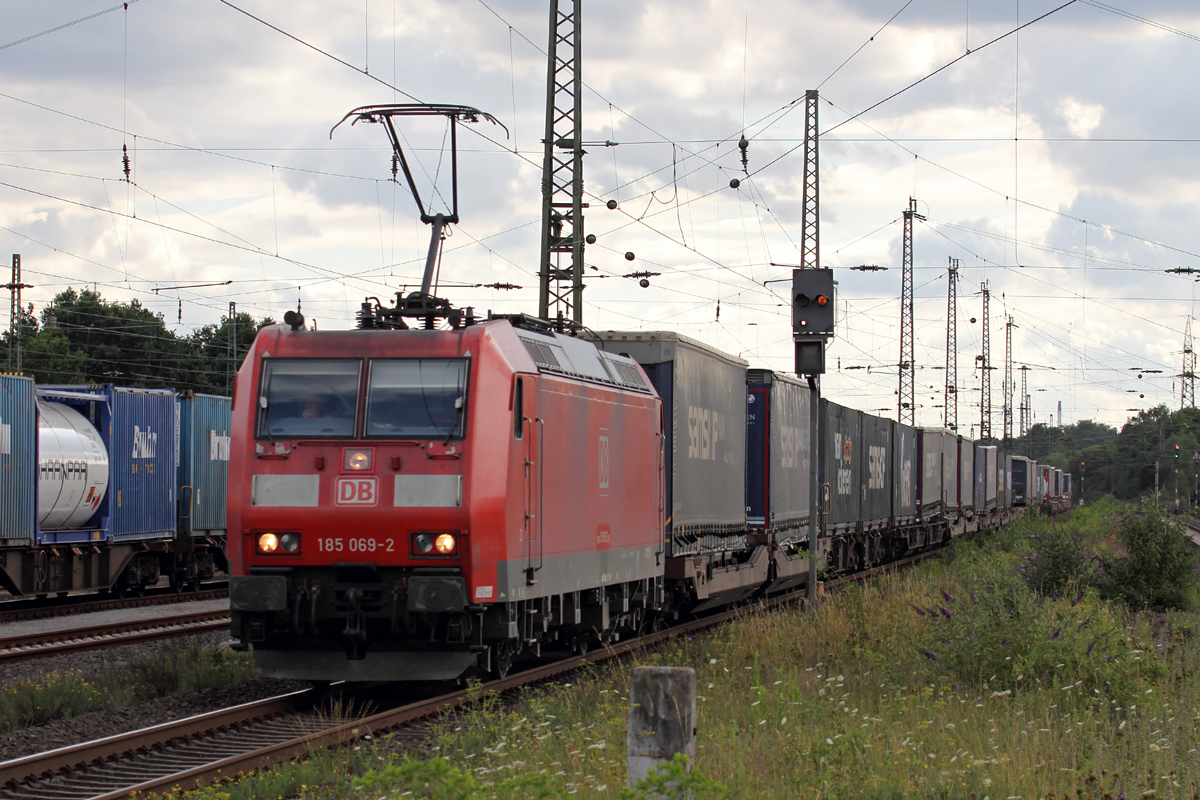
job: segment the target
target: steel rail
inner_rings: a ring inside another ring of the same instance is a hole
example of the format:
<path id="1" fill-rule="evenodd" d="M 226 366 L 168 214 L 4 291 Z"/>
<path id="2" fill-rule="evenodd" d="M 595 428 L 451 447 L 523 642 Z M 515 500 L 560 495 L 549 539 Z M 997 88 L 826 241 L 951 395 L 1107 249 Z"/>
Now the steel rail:
<path id="1" fill-rule="evenodd" d="M 753 613 L 803 602 L 806 593 L 793 591 L 685 622 L 621 642 L 607 644 L 588 653 L 537 666 L 475 688 L 458 690 L 444 695 L 394 708 L 257 748 L 90 796 L 90 800 L 119 800 L 134 795 L 142 797 L 159 793 L 188 790 L 310 754 L 316 750 L 348 744 L 365 736 L 401 727 L 472 702 L 484 694 L 502 693 L 568 673 L 588 663 L 598 663 L 663 643 L 673 638 L 724 624 Z M 313 705 L 312 689 L 183 720 L 0 764 L 0 785 L 16 791 L 23 782 L 104 762 L 128 753 L 164 750 L 172 744 L 215 730 L 226 729 Z M 897 570 L 938 553 L 933 551 L 825 582 L 829 588 L 866 580 Z"/>
<path id="2" fill-rule="evenodd" d="M 230 623 L 230 614 L 226 609 L 123 622 L 66 629 L 44 633 L 26 634 L 0 638 L 0 663 L 38 658 L 82 650 L 97 649 L 193 634 L 227 628 Z"/>
<path id="3" fill-rule="evenodd" d="M 92 741 L 65 747 L 0 763 L 0 787 L 15 787 L 22 783 L 103 762 L 123 754 L 140 752 L 175 741 L 186 739 L 211 731 L 291 712 L 311 704 L 317 695 L 317 689 L 302 689 L 294 692 Z"/>
<path id="4" fill-rule="evenodd" d="M 174 591 L 167 587 L 157 587 L 143 597 L 110 598 L 98 599 L 81 596 L 37 600 L 24 598 L 0 600 L 0 623 L 34 620 L 92 612 L 164 605 L 221 599 L 228 596 L 228 584 L 224 581 L 211 583 L 209 587 L 193 593 L 182 593 Z"/>

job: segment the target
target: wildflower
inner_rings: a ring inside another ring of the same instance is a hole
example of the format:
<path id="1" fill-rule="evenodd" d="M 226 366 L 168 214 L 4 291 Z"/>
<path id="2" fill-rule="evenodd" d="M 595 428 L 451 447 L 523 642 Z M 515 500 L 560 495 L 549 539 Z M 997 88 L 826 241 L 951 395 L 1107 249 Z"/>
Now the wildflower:
<path id="1" fill-rule="evenodd" d="M 1082 594 L 1079 594 L 1074 600 L 1072 604 L 1074 606 L 1078 605 L 1082 600 L 1083 598 Z"/>
<path id="2" fill-rule="evenodd" d="M 937 655 L 931 651 L 927 650 L 923 650 L 922 653 L 925 657 L 932 661 L 937 661 L 938 659 Z"/>
<path id="3" fill-rule="evenodd" d="M 953 602 L 954 600 L 953 596 L 949 593 L 943 590 L 942 595 L 946 602 Z"/>
<path id="4" fill-rule="evenodd" d="M 941 606 L 940 611 L 943 617 L 947 619 L 951 619 L 953 615 L 947 608 Z"/>
<path id="5" fill-rule="evenodd" d="M 927 615 L 925 611 L 919 607 L 915 605 L 911 605 L 914 609 L 919 615 L 923 616 Z"/>
<path id="6" fill-rule="evenodd" d="M 1093 649 L 1094 645 L 1094 643 L 1092 643 L 1088 645 L 1086 653 L 1088 655 L 1090 655 Z"/>
<path id="7" fill-rule="evenodd" d="M 1060 631 L 1056 630 L 1050 637 L 1050 640 L 1057 640 L 1060 636 Z"/>

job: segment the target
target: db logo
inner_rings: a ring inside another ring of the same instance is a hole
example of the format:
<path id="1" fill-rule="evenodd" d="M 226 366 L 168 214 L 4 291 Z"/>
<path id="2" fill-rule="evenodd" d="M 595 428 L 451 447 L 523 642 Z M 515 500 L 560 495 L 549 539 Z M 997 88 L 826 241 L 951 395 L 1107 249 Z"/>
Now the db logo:
<path id="1" fill-rule="evenodd" d="M 336 494 L 335 503 L 340 506 L 347 505 L 358 505 L 373 506 L 377 504 L 377 479 L 373 477 L 343 477 L 338 479 L 335 486 Z"/>

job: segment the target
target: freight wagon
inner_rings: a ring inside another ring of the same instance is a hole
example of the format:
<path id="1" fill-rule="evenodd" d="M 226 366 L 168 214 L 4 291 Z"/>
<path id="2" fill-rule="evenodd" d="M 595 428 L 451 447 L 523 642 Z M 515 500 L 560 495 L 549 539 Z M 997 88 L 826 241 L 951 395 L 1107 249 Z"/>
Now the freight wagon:
<path id="1" fill-rule="evenodd" d="M 194 587 L 224 564 L 224 489 L 228 459 L 229 400 L 179 395 L 170 390 L 120 388 L 112 386 L 38 386 L 28 377 L 0 376 L 0 520 L 0 586 L 12 594 L 61 594 L 81 590 L 142 591 L 165 574 L 177 588 Z M 223 447 L 208 446 L 222 436 Z"/>

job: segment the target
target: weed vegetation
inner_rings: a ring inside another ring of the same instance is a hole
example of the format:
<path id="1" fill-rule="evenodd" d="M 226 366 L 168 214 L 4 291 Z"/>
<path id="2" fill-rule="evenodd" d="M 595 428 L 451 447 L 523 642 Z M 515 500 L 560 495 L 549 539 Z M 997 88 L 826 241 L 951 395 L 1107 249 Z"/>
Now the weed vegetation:
<path id="1" fill-rule="evenodd" d="M 481 692 L 472 709 L 434 723 L 433 754 L 399 757 L 386 739 L 310 759 L 302 782 L 287 779 L 287 767 L 275 768 L 269 789 L 254 781 L 205 789 L 207 800 L 280 797 L 433 798 L 649 797 L 810 798 L 1042 798 L 1193 797 L 1200 793 L 1200 661 L 1196 574 L 1179 525 L 1151 508 L 1124 508 L 1102 501 L 1059 520 L 1024 518 L 996 533 L 956 542 L 941 559 L 826 596 L 819 613 L 747 611 L 738 622 L 701 637 L 683 638 L 619 665 L 584 668 L 572 682 L 538 688 L 515 708 Z M 626 790 L 625 735 L 631 668 L 642 665 L 687 666 L 697 670 L 699 751 L 694 766 L 676 762 L 652 782 Z"/>
<path id="2" fill-rule="evenodd" d="M 0 733 L 24 728 L 89 712 L 121 708 L 139 701 L 168 695 L 187 690 L 212 688 L 259 676 L 259 671 L 249 655 L 216 648 L 193 640 L 189 643 L 173 644 L 144 655 L 136 655 L 125 664 L 93 673 L 67 672 L 51 672 L 33 679 L 14 683 L 0 688 Z"/>

